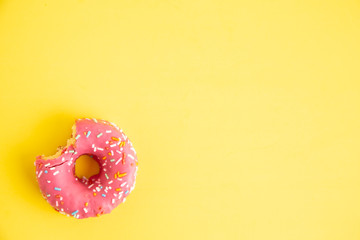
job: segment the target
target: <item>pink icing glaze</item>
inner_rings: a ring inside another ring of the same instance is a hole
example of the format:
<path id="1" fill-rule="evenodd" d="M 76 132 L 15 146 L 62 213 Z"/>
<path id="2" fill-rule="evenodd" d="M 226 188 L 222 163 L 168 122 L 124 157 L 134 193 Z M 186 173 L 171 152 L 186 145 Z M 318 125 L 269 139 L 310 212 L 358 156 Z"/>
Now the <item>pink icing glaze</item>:
<path id="1" fill-rule="evenodd" d="M 35 162 L 37 180 L 44 198 L 59 212 L 79 219 L 98 216 L 109 213 L 117 206 L 126 199 L 130 192 L 134 189 L 137 169 L 137 156 L 132 144 L 125 134 L 114 124 L 107 121 L 95 119 L 78 119 L 75 124 L 76 128 L 75 143 L 63 149 L 61 155 L 54 159 L 45 160 L 42 156 L 38 156 Z M 75 176 L 75 160 L 82 155 L 91 155 L 98 163 L 100 167 L 100 173 L 87 179 L 81 179 Z"/>

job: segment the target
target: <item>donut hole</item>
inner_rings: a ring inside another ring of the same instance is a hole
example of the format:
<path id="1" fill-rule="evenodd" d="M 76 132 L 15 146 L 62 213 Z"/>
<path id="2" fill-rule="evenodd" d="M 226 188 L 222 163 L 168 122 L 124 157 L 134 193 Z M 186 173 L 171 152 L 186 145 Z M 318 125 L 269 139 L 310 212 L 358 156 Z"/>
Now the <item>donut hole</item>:
<path id="1" fill-rule="evenodd" d="M 100 170 L 100 167 L 98 163 L 94 158 L 94 156 L 88 155 L 81 155 L 80 157 L 76 159 L 75 166 L 75 175 L 79 178 L 81 179 L 84 178 L 88 179 L 93 176 L 99 174 Z"/>

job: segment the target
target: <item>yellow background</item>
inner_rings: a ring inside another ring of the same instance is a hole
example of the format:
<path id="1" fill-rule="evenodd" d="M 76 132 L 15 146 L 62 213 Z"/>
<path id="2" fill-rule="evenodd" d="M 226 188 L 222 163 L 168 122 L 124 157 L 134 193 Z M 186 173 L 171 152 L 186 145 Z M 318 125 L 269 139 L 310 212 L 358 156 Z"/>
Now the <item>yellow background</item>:
<path id="1" fill-rule="evenodd" d="M 0 240 L 29 239 L 175 239 L 307 240 L 360 239 L 360 233 L 360 69 L 360 1 L 209 1 L 205 0 L 163 1 L 128 0 L 105 1 L 31 1 L 1 0 L 0 7 Z M 139 156 L 139 172 L 135 190 L 126 201 L 110 214 L 97 218 L 81 220 L 66 217 L 54 211 L 40 194 L 35 178 L 33 163 L 37 154 L 53 154 L 57 146 L 66 144 L 74 120 L 79 117 L 96 117 L 116 122 L 132 140 Z"/>

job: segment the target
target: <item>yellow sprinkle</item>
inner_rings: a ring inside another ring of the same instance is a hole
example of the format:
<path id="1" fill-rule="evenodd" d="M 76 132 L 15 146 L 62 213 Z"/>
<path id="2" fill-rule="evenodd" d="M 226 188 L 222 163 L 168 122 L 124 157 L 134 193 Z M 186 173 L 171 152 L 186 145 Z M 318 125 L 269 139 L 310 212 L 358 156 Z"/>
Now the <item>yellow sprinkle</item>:
<path id="1" fill-rule="evenodd" d="M 111 152 L 107 152 L 109 153 L 107 154 L 111 156 L 112 155 Z"/>
<path id="2" fill-rule="evenodd" d="M 115 137 L 111 137 L 111 139 L 115 141 L 119 141 L 119 139 Z"/>
<path id="3" fill-rule="evenodd" d="M 115 180 L 117 178 L 117 174 L 115 172 L 114 176 Z"/>
<path id="4" fill-rule="evenodd" d="M 88 206 L 88 202 L 85 202 L 84 206 L 85 205 L 86 208 Z"/>
<path id="5" fill-rule="evenodd" d="M 93 195 L 96 196 L 96 192 L 94 192 Z"/>
<path id="6" fill-rule="evenodd" d="M 114 190 L 118 191 L 121 191 L 121 188 L 117 188 Z"/>
<path id="7" fill-rule="evenodd" d="M 118 174 L 118 176 L 119 178 L 127 175 L 127 173 L 121 173 L 123 174 Z"/>
<path id="8" fill-rule="evenodd" d="M 106 158 L 106 156 L 105 156 L 101 159 L 105 160 Z"/>
<path id="9" fill-rule="evenodd" d="M 100 216 L 99 212 L 98 214 L 96 214 L 97 217 L 101 217 Z"/>

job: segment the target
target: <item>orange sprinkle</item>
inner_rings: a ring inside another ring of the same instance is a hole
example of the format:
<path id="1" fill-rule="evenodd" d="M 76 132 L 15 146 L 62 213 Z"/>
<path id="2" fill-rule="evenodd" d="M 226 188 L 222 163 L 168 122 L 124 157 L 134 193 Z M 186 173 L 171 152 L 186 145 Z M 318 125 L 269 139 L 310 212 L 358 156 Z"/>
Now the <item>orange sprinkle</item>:
<path id="1" fill-rule="evenodd" d="M 120 142 L 119 147 L 124 147 L 125 145 L 125 141 L 121 141 L 121 144 Z"/>
<path id="2" fill-rule="evenodd" d="M 99 212 L 98 214 L 96 214 L 97 217 L 101 217 L 100 216 Z"/>
<path id="3" fill-rule="evenodd" d="M 114 190 L 118 191 L 121 191 L 121 188 L 117 188 Z"/>
<path id="4" fill-rule="evenodd" d="M 56 198 L 60 198 L 61 196 L 58 194 L 55 195 Z"/>
<path id="5" fill-rule="evenodd" d="M 125 163 L 126 154 L 124 153 L 123 153 L 122 164 L 126 164 Z"/>
<path id="6" fill-rule="evenodd" d="M 93 195 L 96 196 L 96 192 L 94 192 Z"/>
<path id="7" fill-rule="evenodd" d="M 105 156 L 101 159 L 105 160 L 106 158 L 106 156 Z"/>
<path id="8" fill-rule="evenodd" d="M 129 164 L 133 167 L 134 165 L 134 163 Z"/>
<path id="9" fill-rule="evenodd" d="M 105 147 L 106 150 L 109 150 L 109 147 Z"/>
<path id="10" fill-rule="evenodd" d="M 85 202 L 84 206 L 85 205 L 86 208 L 88 206 L 88 202 Z"/>
<path id="11" fill-rule="evenodd" d="M 62 206 L 64 203 L 63 201 L 60 202 Z"/>
<path id="12" fill-rule="evenodd" d="M 113 137 L 110 138 L 115 141 L 119 141 L 119 138 Z"/>
<path id="13" fill-rule="evenodd" d="M 107 154 L 111 156 L 112 155 L 111 152 L 107 152 L 109 153 Z"/>

